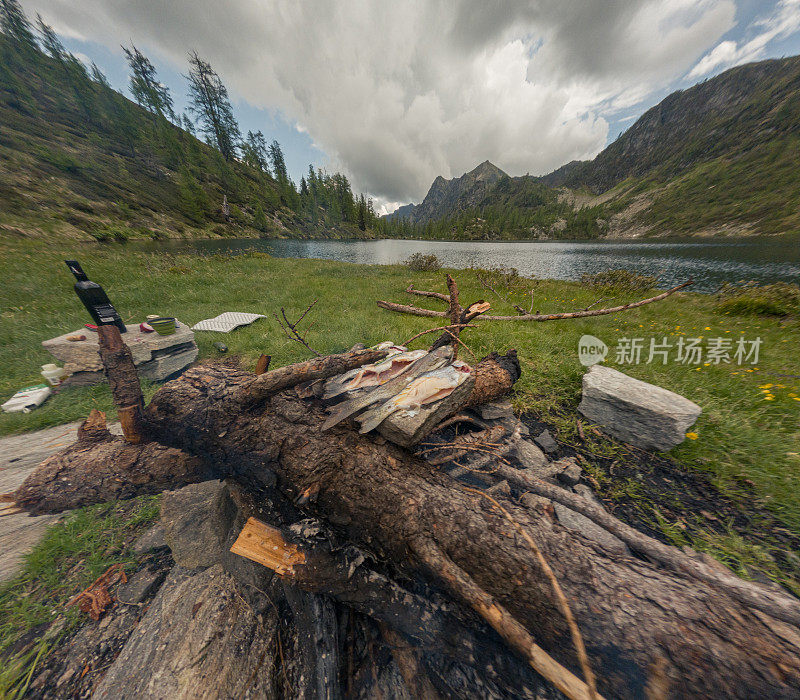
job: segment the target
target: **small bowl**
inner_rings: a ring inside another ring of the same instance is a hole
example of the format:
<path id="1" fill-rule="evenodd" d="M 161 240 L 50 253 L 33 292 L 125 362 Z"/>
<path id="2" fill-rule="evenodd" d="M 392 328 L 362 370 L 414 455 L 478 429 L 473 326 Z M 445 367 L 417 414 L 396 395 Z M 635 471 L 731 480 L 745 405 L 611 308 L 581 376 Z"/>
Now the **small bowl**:
<path id="1" fill-rule="evenodd" d="M 159 318 L 149 319 L 148 324 L 160 335 L 170 335 L 175 333 L 176 327 L 176 320 L 172 317 L 157 317 Z"/>

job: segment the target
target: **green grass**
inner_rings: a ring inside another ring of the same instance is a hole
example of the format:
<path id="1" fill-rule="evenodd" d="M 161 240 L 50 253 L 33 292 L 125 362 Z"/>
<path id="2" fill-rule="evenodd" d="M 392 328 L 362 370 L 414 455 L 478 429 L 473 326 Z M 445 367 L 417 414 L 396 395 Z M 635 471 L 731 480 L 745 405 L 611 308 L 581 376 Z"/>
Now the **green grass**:
<path id="1" fill-rule="evenodd" d="M 49 529 L 43 538 L 26 558 L 22 571 L 14 578 L 0 585 L 0 699 L 22 697 L 36 667 L 61 638 L 87 618 L 74 607 L 64 607 L 67 601 L 86 587 L 113 564 L 122 563 L 128 572 L 136 568 L 137 557 L 130 551 L 130 546 L 142 531 L 159 516 L 159 500 L 157 496 L 139 498 L 125 503 L 107 504 L 80 509 Z M 31 630 L 39 630 L 30 640 L 12 653 L 8 650 Z"/>
<path id="2" fill-rule="evenodd" d="M 375 307 L 375 299 L 408 300 L 403 291 L 411 281 L 420 289 L 443 289 L 443 273 L 416 273 L 403 266 L 361 266 L 317 260 L 276 259 L 262 254 L 202 257 L 131 252 L 120 246 L 50 247 L 8 241 L 1 245 L 5 283 L 0 291 L 0 396 L 10 396 L 17 388 L 39 381 L 39 366 L 50 360 L 40 341 L 80 327 L 87 315 L 74 294 L 63 258 L 78 257 L 91 277 L 103 284 L 125 319 L 139 320 L 149 313 L 172 314 L 189 325 L 227 310 L 263 313 L 268 317 L 230 334 L 197 333 L 202 358 L 217 356 L 213 343 L 222 340 L 250 366 L 262 352 L 272 355 L 274 367 L 309 357 L 307 350 L 285 337 L 272 314 L 284 306 L 290 318 L 299 315 L 314 298 L 320 300 L 309 316 L 314 323 L 307 340 L 322 353 L 340 351 L 358 342 L 403 341 L 433 324 L 430 320 L 393 314 Z M 547 420 L 559 422 L 567 436 L 574 426 L 583 370 L 577 359 L 577 341 L 583 333 L 598 336 L 612 348 L 607 363 L 615 367 L 614 346 L 620 337 L 666 338 L 673 343 L 680 337 L 760 337 L 763 342 L 760 361 L 754 368 L 732 364 L 688 366 L 674 362 L 618 366 L 633 376 L 671 389 L 697 402 L 704 410 L 693 431 L 698 436 L 671 451 L 681 463 L 710 473 L 719 487 L 735 494 L 743 483 L 752 484 L 756 497 L 800 533 L 800 400 L 800 364 L 795 353 L 800 344 L 800 324 L 770 317 L 716 313 L 714 297 L 682 292 L 664 301 L 618 315 L 547 323 L 482 323 L 464 336 L 477 357 L 492 350 L 518 349 L 523 369 L 515 400 L 518 408 L 537 411 Z M 0 415 L 0 434 L 16 433 L 83 418 L 92 407 L 114 413 L 106 386 L 64 390 L 31 414 Z M 573 282 L 524 282 L 514 288 L 512 301 L 528 306 L 527 286 L 533 288 L 535 308 L 547 313 L 583 308 L 596 301 L 599 293 Z M 498 313 L 514 313 L 509 304 L 482 288 L 474 271 L 457 271 L 463 301 L 489 297 Z"/>

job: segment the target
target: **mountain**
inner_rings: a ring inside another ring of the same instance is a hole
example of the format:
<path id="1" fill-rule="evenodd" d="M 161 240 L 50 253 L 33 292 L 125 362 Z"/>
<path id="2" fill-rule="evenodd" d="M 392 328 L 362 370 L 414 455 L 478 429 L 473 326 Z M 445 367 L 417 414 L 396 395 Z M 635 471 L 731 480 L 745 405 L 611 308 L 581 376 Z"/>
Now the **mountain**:
<path id="1" fill-rule="evenodd" d="M 786 59 L 764 61 L 736 67 L 686 90 L 673 93 L 645 113 L 625 132 L 591 161 L 574 161 L 545 176 L 542 181 L 551 186 L 586 187 L 598 194 L 631 177 L 642 177 L 655 174 L 666 180 L 688 171 L 697 164 L 720 157 L 733 158 L 750 157 L 755 149 L 792 135 L 796 136 L 800 130 L 800 56 Z"/>
<path id="2" fill-rule="evenodd" d="M 440 175 L 435 179 L 422 202 L 417 205 L 404 205 L 388 216 L 405 219 L 415 224 L 421 224 L 444 217 L 456 211 L 475 206 L 480 203 L 493 186 L 503 177 L 508 177 L 503 171 L 487 160 L 460 177 L 447 180 Z"/>
<path id="3" fill-rule="evenodd" d="M 685 90 L 674 92 L 648 111 L 591 161 L 574 161 L 540 178 L 501 176 L 479 196 L 466 199 L 440 196 L 444 189 L 459 181 L 436 179 L 427 197 L 435 206 L 413 208 L 411 222 L 425 224 L 424 235 L 445 238 L 540 238 L 744 235 L 800 234 L 800 68 L 800 56 L 741 65 Z"/>
<path id="4" fill-rule="evenodd" d="M 391 213 L 385 215 L 384 218 L 389 221 L 401 219 L 406 219 L 410 218 L 417 205 L 416 206 L 413 202 L 399 207 Z"/>
<path id="5" fill-rule="evenodd" d="M 355 197 L 345 176 L 310 172 L 300 193 L 289 178 L 274 178 L 267 172 L 236 159 L 226 161 L 220 152 L 158 114 L 151 113 L 112 89 L 97 70 L 90 76 L 83 64 L 65 51 L 50 57 L 34 44 L 0 33 L 0 236 L 43 238 L 56 236 L 104 241 L 143 238 L 206 236 L 246 236 L 346 238 L 374 236 L 376 226 L 383 228 L 366 199 Z M 228 216 L 222 209 L 227 200 Z"/>

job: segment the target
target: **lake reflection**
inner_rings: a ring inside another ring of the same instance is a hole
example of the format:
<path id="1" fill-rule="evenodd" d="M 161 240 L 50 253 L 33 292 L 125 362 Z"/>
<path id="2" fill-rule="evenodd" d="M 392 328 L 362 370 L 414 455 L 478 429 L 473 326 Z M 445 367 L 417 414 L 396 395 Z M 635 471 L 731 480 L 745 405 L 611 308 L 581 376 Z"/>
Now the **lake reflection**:
<path id="1" fill-rule="evenodd" d="M 614 242 L 572 241 L 497 242 L 452 242 L 409 240 L 346 241 L 302 240 L 216 239 L 210 240 L 149 242 L 129 244 L 139 249 L 207 253 L 265 251 L 277 257 L 320 258 L 360 264 L 394 264 L 402 262 L 415 252 L 435 254 L 445 266 L 454 268 L 507 266 L 516 268 L 523 275 L 541 278 L 576 280 L 583 274 L 618 268 L 659 277 L 659 287 L 673 286 L 691 278 L 695 280 L 694 291 L 715 292 L 724 281 L 755 280 L 764 282 L 800 280 L 800 246 L 796 240 L 780 239 L 744 239 L 707 242 L 682 241 Z"/>

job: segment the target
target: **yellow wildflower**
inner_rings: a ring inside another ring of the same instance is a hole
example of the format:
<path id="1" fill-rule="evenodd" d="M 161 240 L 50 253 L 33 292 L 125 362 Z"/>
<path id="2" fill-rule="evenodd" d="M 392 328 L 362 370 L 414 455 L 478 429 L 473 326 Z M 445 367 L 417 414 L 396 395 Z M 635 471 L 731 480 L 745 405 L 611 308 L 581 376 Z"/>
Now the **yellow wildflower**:
<path id="1" fill-rule="evenodd" d="M 686 438 L 693 440 L 695 440 L 699 437 L 697 433 L 693 432 L 690 432 L 686 433 Z"/>

